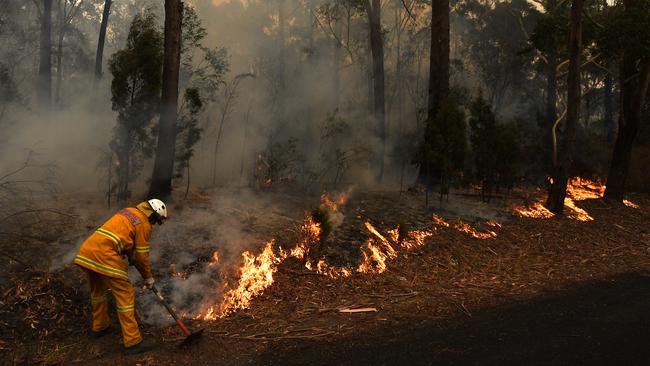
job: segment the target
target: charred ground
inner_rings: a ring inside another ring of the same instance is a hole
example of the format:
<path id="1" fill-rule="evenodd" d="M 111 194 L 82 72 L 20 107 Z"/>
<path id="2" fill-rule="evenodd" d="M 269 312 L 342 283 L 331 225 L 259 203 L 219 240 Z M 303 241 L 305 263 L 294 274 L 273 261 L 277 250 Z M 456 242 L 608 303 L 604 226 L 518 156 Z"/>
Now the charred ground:
<path id="1" fill-rule="evenodd" d="M 361 225 L 366 219 L 384 231 L 406 221 L 414 228 L 435 227 L 435 233 L 418 249 L 400 252 L 398 257 L 388 262 L 388 270 L 380 274 L 355 274 L 347 278 L 331 278 L 306 270 L 302 261 L 291 258 L 281 263 L 272 286 L 254 300 L 249 308 L 213 322 L 193 322 L 192 327 L 207 327 L 203 342 L 187 350 L 178 350 L 179 332 L 175 327 L 145 326 L 145 334 L 158 340 L 161 346 L 145 356 L 121 357 L 117 334 L 96 341 L 86 335 L 87 296 L 81 273 L 70 266 L 49 273 L 25 268 L 19 263 L 11 262 L 7 281 L 2 286 L 2 357 L 6 364 L 135 364 L 324 364 L 585 364 L 608 363 L 643 364 L 650 359 L 645 342 L 649 333 L 648 301 L 650 258 L 650 199 L 646 196 L 631 197 L 640 209 L 607 204 L 598 199 L 578 202 L 595 220 L 582 222 L 567 218 L 535 219 L 514 217 L 508 210 L 509 203 L 474 204 L 460 208 L 434 204 L 434 210 L 452 223 L 459 218 L 479 229 L 487 211 L 502 224 L 494 238 L 480 240 L 450 227 L 434 226 L 422 203 L 423 193 L 357 192 L 343 210 L 346 220 L 319 249 L 338 266 L 356 260 L 355 250 L 369 235 Z M 296 232 L 285 229 L 300 220 L 310 201 L 294 199 L 274 214 L 248 213 L 251 230 L 261 237 L 275 234 L 278 241 L 291 241 Z M 378 311 L 346 314 L 339 309 L 374 308 Z M 192 265 L 197 266 L 211 253 L 207 247 Z M 164 253 L 158 266 L 163 273 L 168 264 Z M 204 241 L 215 240 L 204 232 Z M 312 197 L 313 206 L 319 199 Z"/>

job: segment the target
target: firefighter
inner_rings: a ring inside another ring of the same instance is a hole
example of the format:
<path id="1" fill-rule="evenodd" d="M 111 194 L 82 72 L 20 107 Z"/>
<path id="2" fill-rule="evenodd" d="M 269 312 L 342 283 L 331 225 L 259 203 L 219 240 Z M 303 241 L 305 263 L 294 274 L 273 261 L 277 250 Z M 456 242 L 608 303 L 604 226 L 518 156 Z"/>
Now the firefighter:
<path id="1" fill-rule="evenodd" d="M 87 275 L 91 294 L 92 320 L 92 331 L 95 338 L 108 334 L 111 330 L 108 312 L 107 293 L 110 288 L 115 301 L 123 338 L 124 352 L 128 354 L 140 353 L 153 348 L 154 344 L 151 340 L 143 340 L 135 316 L 134 288 L 128 277 L 128 263 L 134 265 L 142 276 L 146 287 L 150 289 L 155 283 L 149 260 L 149 240 L 153 224 L 161 224 L 167 219 L 167 208 L 161 200 L 152 199 L 139 204 L 134 208 L 125 208 L 114 215 L 90 236 L 81 246 L 73 262 L 83 268 Z"/>

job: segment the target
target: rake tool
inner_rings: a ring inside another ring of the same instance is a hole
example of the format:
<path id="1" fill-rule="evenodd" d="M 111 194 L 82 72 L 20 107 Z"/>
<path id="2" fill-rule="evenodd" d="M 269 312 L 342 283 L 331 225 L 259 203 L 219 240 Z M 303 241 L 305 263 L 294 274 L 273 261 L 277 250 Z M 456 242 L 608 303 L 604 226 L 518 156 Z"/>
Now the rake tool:
<path id="1" fill-rule="evenodd" d="M 194 332 L 190 332 L 181 319 L 171 307 L 165 300 L 164 298 L 159 292 L 155 286 L 149 287 L 156 296 L 158 300 L 166 309 L 174 319 L 178 325 L 182 330 L 186 337 L 183 341 L 179 346 L 184 347 L 196 342 L 202 336 L 204 329 L 200 329 Z"/>

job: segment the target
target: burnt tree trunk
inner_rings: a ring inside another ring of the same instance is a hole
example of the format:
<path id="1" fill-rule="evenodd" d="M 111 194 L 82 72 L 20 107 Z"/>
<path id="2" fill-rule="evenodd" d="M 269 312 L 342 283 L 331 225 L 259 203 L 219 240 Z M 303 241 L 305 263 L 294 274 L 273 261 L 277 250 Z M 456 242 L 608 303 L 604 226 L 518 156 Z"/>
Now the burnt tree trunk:
<path id="1" fill-rule="evenodd" d="M 619 125 L 604 197 L 608 201 L 622 202 L 624 198 L 626 178 L 628 174 L 634 140 L 637 136 L 650 81 L 650 56 L 646 54 L 639 54 L 639 50 L 635 47 L 624 50 L 622 60 L 620 64 L 620 92 Z M 624 3 L 626 15 L 644 10 L 639 8 L 642 3 L 638 0 L 625 0 Z"/>
<path id="2" fill-rule="evenodd" d="M 614 115 L 613 80 L 612 74 L 608 71 L 604 80 L 604 130 L 606 138 L 607 143 L 611 145 L 614 143 L 615 136 Z"/>
<path id="3" fill-rule="evenodd" d="M 544 160 L 545 168 L 550 170 L 553 166 L 552 157 L 552 147 L 554 143 L 553 138 L 553 131 L 557 116 L 557 74 L 558 58 L 557 51 L 553 49 L 550 49 L 547 56 L 546 79 L 546 101 L 545 114 L 544 137 L 545 141 L 544 145 L 547 153 Z M 554 15 L 557 5 L 557 0 L 547 0 L 547 12 Z"/>
<path id="4" fill-rule="evenodd" d="M 427 125 L 432 124 L 440 108 L 441 103 L 447 98 L 449 93 L 450 59 L 450 26 L 449 17 L 450 13 L 449 0 L 432 0 L 431 43 L 429 71 L 428 103 L 427 108 Z M 425 158 L 421 164 L 418 179 L 419 182 L 431 185 L 432 181 L 430 175 L 435 173 L 434 168 L 430 166 L 430 162 Z M 430 146 L 433 142 L 427 140 L 432 134 L 425 134 L 425 146 Z"/>
<path id="5" fill-rule="evenodd" d="M 370 42 L 372 58 L 373 107 L 374 118 L 376 126 L 375 131 L 380 140 L 380 147 L 376 157 L 377 171 L 377 180 L 381 183 L 384 173 L 384 160 L 386 140 L 385 92 L 384 53 L 381 20 L 381 0 L 373 0 L 371 5 L 370 0 L 366 0 L 366 9 L 369 21 L 370 29 Z"/>
<path id="6" fill-rule="evenodd" d="M 40 23 L 40 39 L 39 62 L 38 85 L 38 91 L 39 101 L 41 108 L 47 109 L 51 107 L 52 89 L 52 54 L 52 42 L 51 38 L 52 34 L 52 0 L 43 0 L 42 2 L 43 6 Z"/>
<path id="7" fill-rule="evenodd" d="M 102 18 L 99 35 L 96 54 L 95 67 L 95 76 L 96 80 L 100 80 L 102 76 L 103 58 L 103 54 L 107 27 L 110 14 L 110 9 L 112 4 L 112 0 L 105 0 Z"/>
<path id="8" fill-rule="evenodd" d="M 580 68 L 582 45 L 582 15 L 584 4 L 584 0 L 573 0 L 571 9 L 570 22 L 569 53 L 569 68 L 567 80 L 568 92 L 566 125 L 556 160 L 555 159 L 546 205 L 548 209 L 557 215 L 561 215 L 563 213 L 566 190 L 569 175 L 569 171 L 573 161 L 577 125 L 579 118 L 581 103 L 581 93 Z"/>
<path id="9" fill-rule="evenodd" d="M 278 0 L 278 82 L 278 94 L 280 111 L 279 115 L 282 123 L 286 123 L 287 115 L 287 74 L 285 70 L 287 66 L 286 51 L 286 27 L 285 0 Z"/>
<path id="10" fill-rule="evenodd" d="M 615 143 L 605 194 L 605 199 L 616 202 L 622 202 L 624 198 L 626 178 L 628 174 L 634 140 L 637 136 L 650 80 L 650 56 L 643 59 L 639 65 L 641 70 L 637 71 L 636 66 L 637 59 L 625 54 L 621 66 L 621 99 L 618 134 Z"/>
<path id="11" fill-rule="evenodd" d="M 171 196 L 173 168 L 175 155 L 177 114 L 181 42 L 181 32 L 183 3 L 179 0 L 165 0 L 164 52 L 163 76 L 161 102 L 161 112 L 157 147 L 153 173 L 149 194 L 150 197 L 165 198 Z"/>

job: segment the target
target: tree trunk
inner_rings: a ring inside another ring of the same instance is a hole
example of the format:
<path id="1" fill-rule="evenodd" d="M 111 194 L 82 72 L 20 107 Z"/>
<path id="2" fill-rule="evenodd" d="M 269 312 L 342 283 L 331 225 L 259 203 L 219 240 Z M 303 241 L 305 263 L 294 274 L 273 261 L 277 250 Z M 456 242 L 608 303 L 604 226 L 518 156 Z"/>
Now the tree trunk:
<path id="1" fill-rule="evenodd" d="M 307 5 L 308 7 L 308 14 L 307 18 L 309 22 L 308 27 L 308 49 L 309 47 L 308 59 L 312 62 L 316 54 L 315 49 L 314 36 L 315 16 L 316 8 L 314 0 L 309 0 Z"/>
<path id="2" fill-rule="evenodd" d="M 179 76 L 180 62 L 182 14 L 183 5 L 180 0 L 165 0 L 164 54 L 162 95 L 161 100 L 161 111 L 158 140 L 153 174 L 149 193 L 149 197 L 167 198 L 171 195 L 173 168 L 175 155 Z"/>
<path id="3" fill-rule="evenodd" d="M 443 100 L 447 99 L 449 92 L 449 84 L 450 26 L 449 17 L 450 11 L 449 4 L 449 0 L 432 0 L 432 23 L 431 52 L 429 92 L 427 113 L 430 120 L 434 118 L 438 111 Z"/>
<path id="4" fill-rule="evenodd" d="M 396 64 L 395 77 L 395 96 L 397 108 L 396 114 L 398 133 L 399 139 L 401 139 L 403 134 L 402 112 L 403 112 L 402 80 L 401 47 L 401 40 L 402 34 L 401 21 L 402 17 L 400 5 L 399 3 L 395 10 L 396 44 L 396 51 L 395 60 Z"/>
<path id="5" fill-rule="evenodd" d="M 432 0 L 431 43 L 430 49 L 429 80 L 427 114 L 427 124 L 431 124 L 439 110 L 441 103 L 447 98 L 449 93 L 450 59 L 450 13 L 449 0 Z M 419 182 L 429 185 L 432 183 L 429 175 L 434 173 L 432 167 L 423 167 L 429 163 L 426 159 L 421 164 L 418 179 Z M 425 146 L 431 145 L 433 141 L 427 141 L 428 134 L 425 134 Z"/>
<path id="6" fill-rule="evenodd" d="M 51 107 L 52 89 L 51 60 L 52 44 L 51 37 L 52 19 L 52 0 L 43 0 L 43 7 L 41 16 L 40 33 L 39 69 L 38 88 L 38 92 L 40 107 L 44 109 L 48 109 Z"/>
<path id="7" fill-rule="evenodd" d="M 63 44 L 65 36 L 67 25 L 63 24 L 61 27 L 58 37 L 56 56 L 56 66 L 57 64 L 56 73 L 56 86 L 54 94 L 54 102 L 57 106 L 60 102 L 60 93 L 62 84 L 63 58 Z M 64 22 L 64 17 L 62 14 L 61 18 L 61 22 Z"/>
<path id="8" fill-rule="evenodd" d="M 285 70 L 286 66 L 286 20 L 284 0 L 278 0 L 278 77 L 281 100 L 283 106 L 285 103 L 286 79 L 286 74 Z M 282 117 L 285 117 L 283 112 Z"/>
<path id="9" fill-rule="evenodd" d="M 558 57 L 556 49 L 553 49 L 548 51 L 546 70 L 546 95 L 545 122 L 543 127 L 544 135 L 544 151 L 546 152 L 544 161 L 545 167 L 549 172 L 553 167 L 553 147 L 554 143 L 553 135 L 553 131 L 557 116 L 557 75 Z M 546 6 L 547 13 L 555 15 L 557 4 L 557 0 L 548 0 Z"/>
<path id="10" fill-rule="evenodd" d="M 384 160 L 386 140 L 385 92 L 384 56 L 382 31 L 381 22 L 381 0 L 372 0 L 372 6 L 370 0 L 366 0 L 366 6 L 370 27 L 370 40 L 372 57 L 373 81 L 373 94 L 374 98 L 373 108 L 376 127 L 375 131 L 380 140 L 380 147 L 376 157 L 377 161 L 377 180 L 381 183 L 384 173 Z"/>
<path id="11" fill-rule="evenodd" d="M 569 68 L 567 82 L 568 90 L 566 126 L 558 154 L 558 158 L 553 168 L 553 172 L 546 205 L 548 209 L 557 215 L 561 215 L 563 212 L 570 167 L 572 166 L 577 125 L 579 119 L 581 103 L 581 93 L 580 68 L 582 45 L 582 13 L 584 4 L 583 0 L 573 0 L 571 10 L 570 23 L 569 56 Z"/>
<path id="12" fill-rule="evenodd" d="M 110 13 L 110 9 L 112 4 L 112 0 L 105 0 L 101 24 L 100 29 L 98 42 L 97 47 L 95 65 L 95 79 L 100 80 L 102 76 L 103 58 L 103 53 L 104 49 L 106 32 Z"/>
<path id="13" fill-rule="evenodd" d="M 625 184 L 629 169 L 633 145 L 642 117 L 642 113 L 650 81 L 650 56 L 641 61 L 637 77 L 636 67 L 637 59 L 630 56 L 627 50 L 621 65 L 621 101 L 618 133 L 615 144 L 605 194 L 606 200 L 623 203 L 625 189 Z M 625 6 L 629 8 L 629 0 Z"/>
<path id="14" fill-rule="evenodd" d="M 614 143 L 615 135 L 614 117 L 613 82 L 613 78 L 611 73 L 607 72 L 604 82 L 604 127 L 606 139 L 607 143 L 610 145 Z"/>

